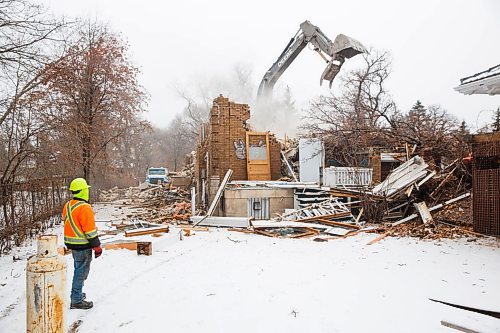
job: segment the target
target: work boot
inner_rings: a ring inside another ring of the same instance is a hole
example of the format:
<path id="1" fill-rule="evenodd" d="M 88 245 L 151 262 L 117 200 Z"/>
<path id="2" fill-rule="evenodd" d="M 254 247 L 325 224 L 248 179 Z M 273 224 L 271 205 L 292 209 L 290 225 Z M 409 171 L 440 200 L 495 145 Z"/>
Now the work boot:
<path id="1" fill-rule="evenodd" d="M 89 309 L 93 307 L 93 302 L 91 301 L 82 300 L 81 302 L 72 304 L 70 305 L 70 309 Z"/>

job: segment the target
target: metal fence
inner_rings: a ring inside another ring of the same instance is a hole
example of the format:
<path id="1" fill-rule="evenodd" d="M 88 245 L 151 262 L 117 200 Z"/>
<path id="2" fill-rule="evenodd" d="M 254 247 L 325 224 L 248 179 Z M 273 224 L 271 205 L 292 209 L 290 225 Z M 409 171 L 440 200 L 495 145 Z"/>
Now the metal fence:
<path id="1" fill-rule="evenodd" d="M 59 221 L 63 203 L 68 199 L 69 195 L 67 188 L 69 181 L 68 177 L 52 177 L 54 178 L 32 179 L 26 181 L 7 184 L 0 184 L 0 255 L 7 253 L 11 250 L 13 246 L 20 246 L 24 242 L 50 227 Z"/>
<path id="2" fill-rule="evenodd" d="M 492 235 L 500 236 L 500 137 L 495 140 L 492 135 L 492 140 L 485 142 L 477 142 L 473 144 L 474 165 L 473 168 L 473 209 L 474 231 Z"/>

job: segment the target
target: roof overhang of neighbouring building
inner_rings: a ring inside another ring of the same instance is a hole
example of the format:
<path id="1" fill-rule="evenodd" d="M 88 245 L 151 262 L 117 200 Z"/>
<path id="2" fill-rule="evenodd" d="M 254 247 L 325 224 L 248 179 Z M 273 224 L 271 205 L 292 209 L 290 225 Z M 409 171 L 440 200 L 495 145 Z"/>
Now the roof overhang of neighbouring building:
<path id="1" fill-rule="evenodd" d="M 500 64 L 487 70 L 462 79 L 460 80 L 461 84 L 457 87 L 453 88 L 457 91 L 463 94 L 468 95 L 477 94 L 500 95 Z"/>

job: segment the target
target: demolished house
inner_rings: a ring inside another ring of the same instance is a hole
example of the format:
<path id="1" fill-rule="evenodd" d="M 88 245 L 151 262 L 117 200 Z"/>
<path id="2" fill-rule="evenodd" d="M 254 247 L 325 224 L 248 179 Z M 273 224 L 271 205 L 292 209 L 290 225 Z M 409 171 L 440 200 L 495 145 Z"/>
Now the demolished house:
<path id="1" fill-rule="evenodd" d="M 325 166 L 325 148 L 321 139 L 300 138 L 297 145 L 299 169 L 298 178 L 276 138 L 268 132 L 253 132 L 249 125 L 250 109 L 248 105 L 235 103 L 220 95 L 213 103 L 208 123 L 204 124 L 200 130 L 195 165 L 196 201 L 199 207 L 207 207 L 205 215 L 191 216 L 190 221 L 196 225 L 229 227 L 251 229 L 261 234 L 300 237 L 318 236 L 320 232 L 329 235 L 343 236 L 364 230 L 363 226 L 368 222 L 384 223 L 395 227 L 418 219 L 426 224 L 433 221 L 431 213 L 468 197 L 469 193 L 461 193 L 454 196 L 437 195 L 449 181 L 454 171 L 448 167 L 438 174 L 422 157 L 412 154 L 413 150 L 406 146 L 405 152 L 374 148 L 364 154 L 363 159 L 368 163 L 367 167 Z M 296 181 L 284 181 L 280 179 L 282 166 Z M 434 160 L 431 154 L 428 160 Z"/>
<path id="2" fill-rule="evenodd" d="M 250 107 L 245 104 L 238 104 L 222 96 L 218 96 L 214 101 L 210 111 L 208 123 L 202 125 L 199 135 L 195 166 L 195 178 L 197 197 L 197 201 L 205 206 L 213 200 L 218 188 L 228 169 L 233 170 L 231 181 L 270 181 L 279 179 L 281 175 L 281 147 L 274 135 L 268 132 L 253 132 L 247 122 L 250 118 Z M 219 206 L 215 215 L 224 216 L 247 216 L 247 200 L 253 207 L 266 206 L 275 206 L 279 202 L 273 198 L 289 197 L 290 191 L 266 188 L 257 188 L 253 190 L 227 190 L 224 196 L 224 200 Z"/>
<path id="3" fill-rule="evenodd" d="M 477 232 L 492 235 L 500 236 L 500 132 L 476 134 L 472 139 L 473 165 L 473 204 L 474 230 Z M 486 70 L 461 79 L 460 84 L 455 90 L 466 95 L 481 94 L 496 95 L 500 95 L 500 64 Z"/>
<path id="4" fill-rule="evenodd" d="M 495 235 L 498 215 L 491 214 L 491 209 L 498 209 L 494 201 L 498 202 L 498 187 L 490 169 L 498 165 L 498 147 L 488 143 L 486 151 L 480 139 L 473 147 L 475 165 L 468 170 L 461 157 L 445 166 L 440 156 L 429 147 L 420 148 L 421 156 L 415 154 L 416 147 L 373 147 L 355 154 L 360 166 L 343 166 L 339 163 L 327 167 L 324 143 L 319 138 L 304 138 L 294 141 L 279 142 L 273 134 L 265 131 L 255 132 L 249 125 L 250 107 L 219 96 L 213 102 L 208 121 L 200 127 L 197 150 L 188 168 L 194 176 L 193 185 L 179 184 L 176 190 L 183 194 L 179 202 L 173 203 L 171 190 L 161 188 L 150 190 L 151 199 L 139 204 L 138 208 L 147 208 L 147 220 L 196 228 L 222 227 L 237 231 L 275 237 L 299 238 L 314 237 L 321 241 L 331 238 L 352 236 L 360 232 L 383 233 L 377 241 L 388 235 L 416 236 L 426 238 L 453 237 L 457 235 L 479 235 L 468 228 L 472 221 L 472 204 L 469 179 L 463 186 L 464 178 L 473 171 L 476 180 L 474 187 L 474 231 Z M 150 210 L 150 204 L 166 200 L 163 210 Z M 188 196 L 187 186 L 191 186 L 191 203 L 187 204 Z M 477 188 L 479 177 L 488 184 Z M 178 175 L 186 176 L 189 172 Z"/>

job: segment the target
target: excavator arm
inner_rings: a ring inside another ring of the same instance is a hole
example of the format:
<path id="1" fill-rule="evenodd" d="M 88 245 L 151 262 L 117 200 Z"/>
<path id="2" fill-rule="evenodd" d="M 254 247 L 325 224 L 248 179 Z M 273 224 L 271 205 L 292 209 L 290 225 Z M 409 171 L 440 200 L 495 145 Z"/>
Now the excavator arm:
<path id="1" fill-rule="evenodd" d="M 345 35 L 339 34 L 333 42 L 317 27 L 307 21 L 300 24 L 300 29 L 290 41 L 276 61 L 265 74 L 259 86 L 257 99 L 271 99 L 273 89 L 276 82 L 283 73 L 290 65 L 309 42 L 314 48 L 327 63 L 327 66 L 323 72 L 320 79 L 320 86 L 323 80 L 329 81 L 331 86 L 333 80 L 339 71 L 346 58 L 350 58 L 358 54 L 367 52 L 366 48 L 358 41 Z"/>

